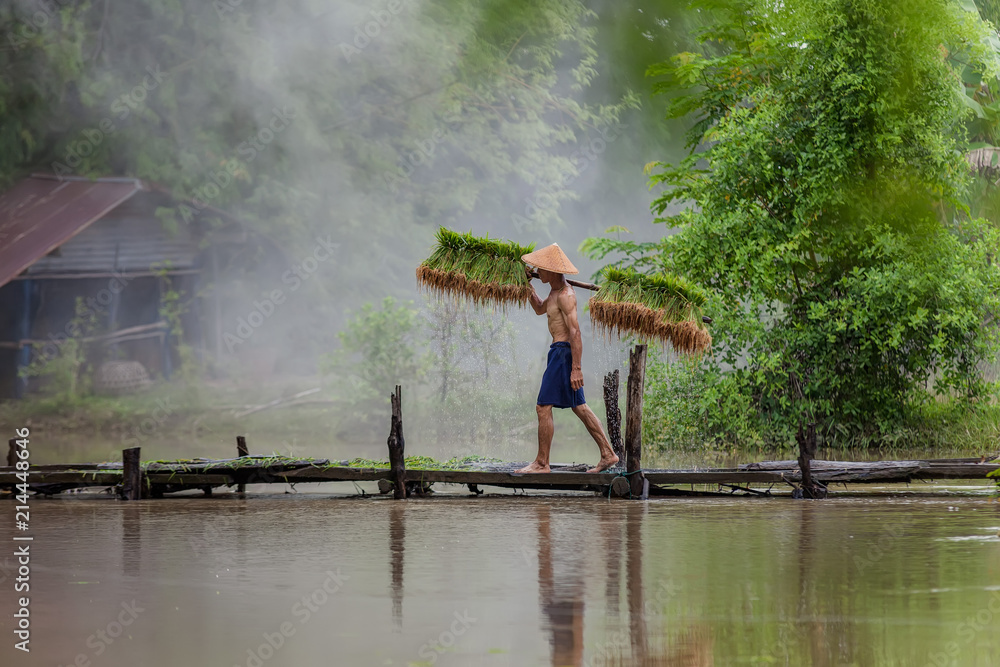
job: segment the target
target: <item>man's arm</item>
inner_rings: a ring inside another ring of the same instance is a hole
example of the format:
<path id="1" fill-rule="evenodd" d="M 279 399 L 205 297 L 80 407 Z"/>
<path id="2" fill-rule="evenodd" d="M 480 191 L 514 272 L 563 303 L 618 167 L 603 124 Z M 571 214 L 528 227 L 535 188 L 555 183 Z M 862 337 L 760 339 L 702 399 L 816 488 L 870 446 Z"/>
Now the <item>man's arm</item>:
<path id="1" fill-rule="evenodd" d="M 537 315 L 545 314 L 546 310 L 545 301 L 538 296 L 530 282 L 531 278 L 531 271 L 526 266 L 526 270 L 529 276 L 529 285 L 531 288 L 531 292 L 528 298 L 529 300 L 529 304 L 536 314 Z"/>
<path id="2" fill-rule="evenodd" d="M 582 387 L 584 383 L 582 372 L 582 340 L 577 315 L 577 304 L 574 290 L 570 288 L 561 292 L 558 298 L 558 304 L 567 325 L 572 358 L 571 378 L 571 386 L 574 391 Z"/>

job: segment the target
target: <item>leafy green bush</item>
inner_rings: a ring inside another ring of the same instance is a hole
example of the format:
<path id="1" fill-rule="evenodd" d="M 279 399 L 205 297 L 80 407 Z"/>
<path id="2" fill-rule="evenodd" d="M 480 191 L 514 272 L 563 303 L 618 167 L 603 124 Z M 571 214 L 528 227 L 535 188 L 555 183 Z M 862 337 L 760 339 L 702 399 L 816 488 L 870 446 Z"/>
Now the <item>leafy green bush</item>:
<path id="1" fill-rule="evenodd" d="M 958 4 L 927 0 L 899 4 L 873 0 L 761 2 L 710 3 L 717 21 L 702 33 L 703 52 L 678 54 L 670 63 L 650 68 L 665 90 L 675 91 L 668 114 L 694 120 L 689 136 L 690 155 L 678 164 L 657 164 L 653 181 L 668 188 L 653 204 L 665 223 L 680 230 L 662 242 L 659 264 L 710 289 L 716 301 L 704 310 L 713 317 L 714 356 L 706 360 L 702 404 L 706 428 L 716 438 L 753 431 L 739 413 L 745 408 L 765 440 L 783 445 L 805 422 L 816 422 L 827 443 L 879 443 L 902 431 L 933 396 L 975 401 L 987 391 L 977 367 L 996 347 L 995 328 L 982 326 L 997 314 L 1000 276 L 993 254 L 1000 241 L 996 228 L 970 217 L 963 201 L 969 177 L 964 138 L 956 131 L 969 109 L 956 85 L 955 63 L 994 78 L 998 72 L 996 54 L 986 47 L 988 27 Z M 672 202 L 691 206 L 673 216 Z"/>
<path id="2" fill-rule="evenodd" d="M 422 334 L 419 313 L 410 302 L 400 303 L 388 296 L 377 310 L 371 303 L 365 304 L 338 335 L 342 345 L 342 349 L 321 358 L 321 370 L 328 375 L 335 375 L 336 389 L 340 390 L 351 408 L 357 411 L 359 418 L 370 419 L 385 412 L 389 395 L 396 384 L 413 388 L 425 378 L 428 363 L 426 355 L 422 350 Z"/>

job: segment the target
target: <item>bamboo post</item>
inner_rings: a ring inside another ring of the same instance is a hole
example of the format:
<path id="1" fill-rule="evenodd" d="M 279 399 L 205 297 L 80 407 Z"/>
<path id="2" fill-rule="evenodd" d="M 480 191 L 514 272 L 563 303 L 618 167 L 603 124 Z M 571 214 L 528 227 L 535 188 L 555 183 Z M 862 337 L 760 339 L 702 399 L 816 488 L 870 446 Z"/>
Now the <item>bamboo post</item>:
<path id="1" fill-rule="evenodd" d="M 122 488 L 120 496 L 122 500 L 140 500 L 142 493 L 142 477 L 140 459 L 140 447 L 127 448 L 123 450 L 123 465 Z"/>
<path id="2" fill-rule="evenodd" d="M 619 369 L 607 374 L 604 379 L 604 399 L 606 410 L 607 433 L 612 449 L 622 462 L 626 460 L 621 435 L 621 412 L 619 406 L 619 391 L 620 379 Z"/>
<path id="3" fill-rule="evenodd" d="M 9 439 L 9 447 L 7 455 L 7 467 L 14 467 L 16 464 L 16 453 L 17 443 L 16 439 Z"/>
<path id="4" fill-rule="evenodd" d="M 629 476 L 632 497 L 641 497 L 644 485 L 644 479 L 641 469 L 642 441 L 642 407 L 647 345 L 641 344 L 635 346 L 630 353 L 629 368 L 629 375 L 627 383 L 626 429 L 625 438 L 626 471 Z"/>
<path id="5" fill-rule="evenodd" d="M 405 467 L 404 442 L 402 426 L 401 405 L 401 386 L 395 385 L 395 392 L 390 396 L 392 410 L 390 435 L 387 440 L 389 450 L 390 470 L 390 476 L 394 486 L 393 491 L 395 499 L 403 499 L 407 497 Z"/>
<path id="6" fill-rule="evenodd" d="M 248 447 L 247 445 L 245 436 L 240 435 L 236 437 L 237 443 L 237 451 L 238 457 L 244 457 L 249 455 Z M 245 493 L 246 488 L 245 475 L 240 474 L 240 481 L 237 485 L 237 493 Z"/>

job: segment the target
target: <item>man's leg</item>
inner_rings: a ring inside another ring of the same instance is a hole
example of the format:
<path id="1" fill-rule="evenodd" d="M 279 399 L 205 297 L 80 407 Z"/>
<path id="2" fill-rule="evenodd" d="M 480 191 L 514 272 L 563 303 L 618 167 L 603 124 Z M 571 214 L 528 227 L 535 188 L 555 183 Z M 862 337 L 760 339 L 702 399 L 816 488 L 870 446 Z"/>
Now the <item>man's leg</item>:
<path id="1" fill-rule="evenodd" d="M 573 411 L 583 422 L 589 432 L 599 447 L 601 456 L 600 461 L 597 466 L 587 471 L 589 472 L 600 472 L 609 468 L 616 464 L 619 459 L 614 453 L 600 423 L 598 418 L 589 407 L 586 403 L 573 408 Z"/>
<path id="2" fill-rule="evenodd" d="M 534 462 L 516 472 L 522 473 L 533 472 L 550 472 L 549 457 L 552 439 L 554 430 L 551 405 L 536 405 L 536 411 L 538 418 L 538 453 Z"/>

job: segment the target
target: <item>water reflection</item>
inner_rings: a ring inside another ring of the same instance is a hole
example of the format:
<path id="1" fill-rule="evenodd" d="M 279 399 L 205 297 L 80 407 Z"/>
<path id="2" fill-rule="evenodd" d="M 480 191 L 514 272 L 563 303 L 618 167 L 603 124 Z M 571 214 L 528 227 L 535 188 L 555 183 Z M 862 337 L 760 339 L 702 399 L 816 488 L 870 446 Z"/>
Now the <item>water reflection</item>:
<path id="1" fill-rule="evenodd" d="M 707 627 L 695 624 L 682 625 L 677 632 L 672 632 L 664 617 L 664 608 L 677 591 L 666 581 L 648 591 L 644 581 L 644 553 L 643 534 L 647 508 L 645 503 L 622 503 L 621 507 L 602 514 L 596 521 L 554 510 L 547 504 L 539 504 L 535 509 L 538 532 L 538 582 L 542 615 L 549 638 L 552 667 L 579 667 L 585 665 L 609 665 L 705 667 L 714 665 L 713 644 Z M 600 539 L 603 548 L 601 568 L 604 574 L 604 584 L 606 609 L 612 631 L 604 633 L 604 640 L 595 646 L 585 644 L 586 555 L 588 539 Z M 621 573 L 624 567 L 627 619 L 620 612 Z M 595 524 L 600 527 L 599 536 L 586 528 Z"/>
<path id="2" fill-rule="evenodd" d="M 142 543 L 142 520 L 143 508 L 139 502 L 127 502 L 122 505 L 121 509 L 122 537 L 121 541 L 122 559 L 122 570 L 126 576 L 138 579 L 141 575 Z"/>
<path id="3" fill-rule="evenodd" d="M 549 632 L 553 667 L 576 667 L 582 664 L 583 654 L 584 580 L 583 569 L 586 546 L 583 542 L 585 532 L 581 529 L 573 530 L 574 521 L 564 514 L 557 513 L 554 527 L 551 509 L 547 504 L 538 504 L 536 511 L 538 534 L 538 579 L 541 611 Z"/>
<path id="4" fill-rule="evenodd" d="M 389 527 L 390 571 L 393 623 L 396 630 L 402 630 L 402 605 L 404 593 L 404 561 L 406 525 L 405 520 L 405 503 L 393 502 L 389 509 Z"/>

